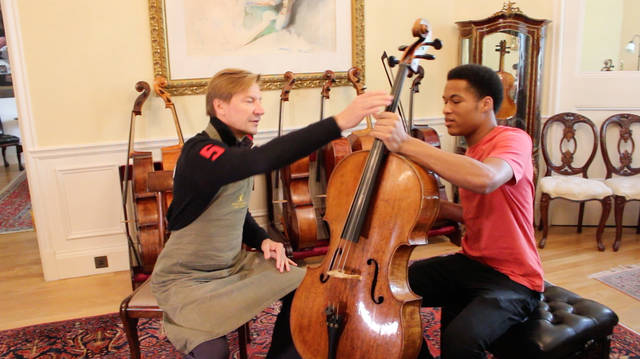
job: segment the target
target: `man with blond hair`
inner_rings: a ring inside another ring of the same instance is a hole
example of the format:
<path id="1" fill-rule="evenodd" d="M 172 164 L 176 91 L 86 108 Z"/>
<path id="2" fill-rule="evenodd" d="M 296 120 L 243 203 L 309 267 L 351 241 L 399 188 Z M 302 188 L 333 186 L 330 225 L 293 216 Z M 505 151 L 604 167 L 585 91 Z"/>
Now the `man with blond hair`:
<path id="1" fill-rule="evenodd" d="M 225 335 L 242 325 L 276 300 L 282 298 L 283 305 L 274 327 L 271 346 L 266 358 L 298 358 L 289 331 L 289 310 L 293 292 L 305 274 L 286 255 L 282 243 L 273 241 L 251 216 L 248 207 L 254 176 L 289 164 L 339 137 L 342 131 L 355 126 L 366 116 L 377 112 L 392 101 L 391 96 L 381 92 L 372 92 L 359 96 L 337 115 L 317 122 L 257 147 L 252 147 L 252 137 L 264 112 L 260 87 L 260 76 L 241 69 L 224 69 L 212 77 L 207 90 L 206 107 L 210 120 L 206 129 L 185 143 L 174 174 L 174 198 L 167 214 L 171 235 L 157 261 L 152 277 L 152 290 L 164 312 L 164 325 L 168 338 L 179 351 L 187 353 L 189 358 L 227 358 L 229 353 Z M 247 252 L 241 248 L 243 243 L 263 253 Z"/>

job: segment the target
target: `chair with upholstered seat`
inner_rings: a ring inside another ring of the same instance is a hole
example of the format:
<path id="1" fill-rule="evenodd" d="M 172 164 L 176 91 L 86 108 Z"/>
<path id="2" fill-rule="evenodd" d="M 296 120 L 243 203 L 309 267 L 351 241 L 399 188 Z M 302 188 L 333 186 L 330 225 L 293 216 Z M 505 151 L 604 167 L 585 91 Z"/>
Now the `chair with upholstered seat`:
<path id="1" fill-rule="evenodd" d="M 8 167 L 9 165 L 6 158 L 6 149 L 9 147 L 14 146 L 16 147 L 16 151 L 18 162 L 19 169 L 21 172 L 24 168 L 21 162 L 22 145 L 19 137 L 12 135 L 6 134 L 5 135 L 1 120 L 0 122 L 0 146 L 5 167 Z"/>
<path id="2" fill-rule="evenodd" d="M 590 201 L 600 201 L 602 208 L 601 216 L 596 234 L 598 250 L 603 251 L 602 235 L 605 223 L 610 212 L 612 193 L 611 189 L 605 185 L 603 181 L 587 178 L 587 171 L 595 156 L 598 144 L 598 139 L 596 127 L 591 120 L 579 114 L 566 112 L 555 115 L 548 119 L 543 126 L 541 137 L 541 146 L 546 169 L 545 175 L 540 181 L 541 198 L 540 207 L 541 224 L 543 233 L 539 243 L 540 249 L 545 247 L 549 227 L 548 210 L 550 201 L 559 198 L 579 203 L 579 209 L 577 231 L 581 234 L 585 202 Z M 573 166 L 578 145 L 576 137 L 577 128 L 586 126 L 588 129 L 584 139 L 587 143 L 592 138 L 593 146 L 588 157 L 582 166 Z M 555 164 L 547 145 L 550 139 L 550 128 L 557 123 L 563 124 L 562 136 L 559 141 L 558 145 L 560 164 Z M 552 177 L 552 173 L 559 174 Z"/>
<path id="3" fill-rule="evenodd" d="M 616 114 L 606 119 L 601 126 L 600 135 L 600 139 L 601 149 L 605 165 L 607 170 L 605 184 L 609 186 L 613 192 L 615 205 L 614 209 L 616 228 L 616 234 L 613 249 L 615 251 L 619 250 L 621 240 L 623 213 L 626 202 L 640 200 L 640 176 L 636 175 L 640 173 L 640 167 L 632 167 L 632 158 L 634 154 L 635 144 L 632 134 L 631 126 L 634 124 L 640 124 L 640 115 L 626 114 Z M 619 129 L 617 141 L 607 141 L 607 135 L 616 125 Z M 636 233 L 640 233 L 640 214 L 637 223 Z M 613 153 L 618 153 L 617 162 L 612 157 Z M 612 177 L 614 173 L 617 177 Z M 609 149 L 615 149 L 615 151 Z"/>
<path id="4" fill-rule="evenodd" d="M 162 319 L 163 313 L 151 291 L 150 279 L 148 278 L 140 285 L 135 284 L 135 277 L 132 275 L 132 281 L 135 288 L 133 292 L 122 301 L 120 307 L 120 316 L 130 349 L 131 358 L 136 359 L 141 359 L 140 345 L 137 327 L 140 318 L 151 318 Z M 163 193 L 172 190 L 173 186 L 172 171 L 155 171 L 149 173 L 147 184 L 148 191 L 157 193 L 156 197 L 158 209 L 160 214 L 158 227 L 162 229 L 157 232 L 164 235 L 165 209 Z M 250 341 L 248 322 L 238 328 L 239 348 L 240 359 L 247 359 L 247 345 Z"/>

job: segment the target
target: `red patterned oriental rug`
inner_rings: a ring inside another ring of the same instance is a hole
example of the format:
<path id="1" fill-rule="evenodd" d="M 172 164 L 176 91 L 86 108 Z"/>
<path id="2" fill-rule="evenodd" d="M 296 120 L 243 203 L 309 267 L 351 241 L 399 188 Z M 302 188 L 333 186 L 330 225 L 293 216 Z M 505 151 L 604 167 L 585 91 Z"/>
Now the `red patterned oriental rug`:
<path id="1" fill-rule="evenodd" d="M 26 231 L 33 230 L 33 224 L 31 212 L 31 204 L 28 183 L 26 179 L 26 174 L 23 170 L 15 179 L 0 192 L 0 234 Z"/>
<path id="2" fill-rule="evenodd" d="M 50 323 L 3 331 L 0 332 L 0 358 L 129 358 L 129 349 L 119 316 L 114 314 Z M 158 359 L 171 358 L 182 358 L 181 354 L 175 351 L 162 332 L 160 320 L 141 319 L 139 327 L 142 357 Z M 264 358 L 270 345 L 271 332 L 279 308 L 279 304 L 273 304 L 250 322 L 251 343 L 248 350 L 249 358 Z M 610 358 L 640 359 L 640 334 L 618 324 L 614 330 Z M 440 310 L 423 308 L 421 314 L 424 327 L 424 335 L 433 354 L 439 354 L 439 330 Z M 233 358 L 238 359 L 237 333 L 227 335 Z"/>
<path id="3" fill-rule="evenodd" d="M 632 265 L 625 265 L 616 267 L 609 270 L 590 275 L 589 277 L 600 281 L 607 285 L 616 289 L 640 301 L 640 264 L 634 264 Z"/>

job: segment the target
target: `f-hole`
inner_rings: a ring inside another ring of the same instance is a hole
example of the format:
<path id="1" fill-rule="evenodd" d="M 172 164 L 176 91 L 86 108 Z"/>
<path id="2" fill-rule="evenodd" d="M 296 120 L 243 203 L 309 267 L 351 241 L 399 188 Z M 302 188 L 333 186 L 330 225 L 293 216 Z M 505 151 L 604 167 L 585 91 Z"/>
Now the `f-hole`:
<path id="1" fill-rule="evenodd" d="M 374 265 L 374 275 L 371 286 L 371 291 L 370 293 L 372 301 L 376 304 L 380 304 L 384 301 L 384 297 L 382 296 L 375 297 L 375 288 L 377 284 L 378 273 L 379 271 L 378 264 L 376 260 L 371 258 L 367 260 L 367 264 L 370 265 Z"/>

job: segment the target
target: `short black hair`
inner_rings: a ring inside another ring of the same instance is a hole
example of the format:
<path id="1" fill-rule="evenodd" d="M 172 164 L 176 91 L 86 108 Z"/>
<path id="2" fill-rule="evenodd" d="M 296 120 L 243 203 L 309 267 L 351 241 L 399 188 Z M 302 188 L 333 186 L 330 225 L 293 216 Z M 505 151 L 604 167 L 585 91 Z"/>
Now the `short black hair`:
<path id="1" fill-rule="evenodd" d="M 447 80 L 456 80 L 454 79 L 466 80 L 479 99 L 489 96 L 493 99 L 494 112 L 498 112 L 503 100 L 503 86 L 500 78 L 494 70 L 486 66 L 475 64 L 466 64 L 455 67 L 448 72 Z"/>

